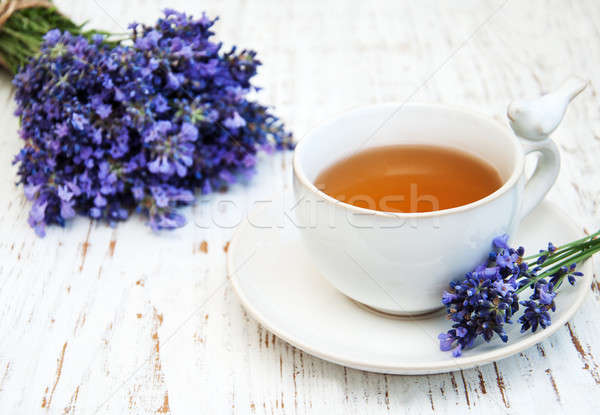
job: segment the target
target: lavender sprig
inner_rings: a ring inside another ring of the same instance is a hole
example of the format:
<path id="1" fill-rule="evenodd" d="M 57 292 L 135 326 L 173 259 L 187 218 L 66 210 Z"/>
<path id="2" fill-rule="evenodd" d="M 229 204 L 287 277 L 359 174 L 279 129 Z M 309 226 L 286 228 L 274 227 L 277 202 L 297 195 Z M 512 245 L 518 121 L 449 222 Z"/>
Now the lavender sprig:
<path id="1" fill-rule="evenodd" d="M 525 309 L 517 321 L 521 326 L 521 333 L 528 331 L 535 332 L 539 328 L 544 329 L 551 324 L 551 313 L 556 310 L 555 298 L 558 290 L 566 279 L 571 286 L 575 284 L 577 278 L 584 275 L 576 269 L 576 265 L 584 261 L 600 250 L 600 231 L 593 234 L 558 247 L 550 242 L 546 248 L 533 255 L 524 257 L 524 247 L 514 249 L 507 245 L 508 235 L 505 234 L 494 239 L 491 252 L 485 262 L 466 274 L 463 279 L 451 282 L 448 290 L 443 293 L 442 302 L 446 307 L 448 318 L 453 321 L 452 329 L 439 335 L 440 347 L 442 351 L 451 351 L 455 357 L 461 356 L 463 350 L 473 347 L 477 338 L 482 337 L 487 343 L 496 335 L 504 342 L 509 341 L 504 325 L 513 323 L 512 319 L 522 305 Z M 527 290 L 531 291 L 527 300 L 520 300 L 519 295 Z"/>
<path id="2" fill-rule="evenodd" d="M 233 48 L 224 52 L 221 44 L 212 40 L 214 21 L 203 15 L 198 19 L 168 9 L 154 26 L 131 24 L 133 45 L 106 44 L 104 35 L 94 35 L 90 39 L 57 30 L 47 32 L 38 55 L 19 71 L 13 81 L 16 88 L 17 114 L 21 120 L 20 134 L 25 144 L 15 160 L 26 195 L 33 203 L 28 221 L 38 235 L 43 236 L 47 224 L 62 224 L 77 214 L 114 223 L 128 218 L 133 210 L 147 215 L 152 229 L 176 228 L 185 224 L 185 218 L 176 212 L 176 207 L 194 202 L 196 192 L 205 194 L 220 190 L 253 174 L 259 150 L 270 151 L 293 147 L 291 136 L 268 108 L 248 98 L 248 94 L 258 89 L 251 82 L 260 64 L 254 51 Z"/>

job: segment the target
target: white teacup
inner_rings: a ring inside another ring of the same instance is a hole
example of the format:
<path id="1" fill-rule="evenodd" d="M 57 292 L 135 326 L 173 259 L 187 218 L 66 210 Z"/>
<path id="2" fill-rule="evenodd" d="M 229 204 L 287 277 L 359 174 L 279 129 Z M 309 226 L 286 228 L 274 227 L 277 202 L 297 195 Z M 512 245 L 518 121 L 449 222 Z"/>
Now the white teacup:
<path id="1" fill-rule="evenodd" d="M 540 135 L 533 140 L 520 139 L 509 129 L 492 119 L 472 111 L 450 106 L 414 104 L 383 104 L 353 110 L 314 130 L 297 145 L 294 158 L 294 193 L 298 202 L 295 209 L 302 236 L 317 268 L 328 281 L 345 295 L 365 305 L 385 313 L 411 315 L 426 313 L 441 308 L 441 294 L 451 280 L 459 278 L 484 260 L 490 249 L 493 238 L 504 233 L 513 234 L 522 218 L 540 202 L 553 184 L 558 174 L 560 162 L 558 150 L 551 140 Z M 369 148 L 399 144 L 424 144 L 455 148 L 479 157 L 495 167 L 504 184 L 493 193 L 475 202 L 454 208 L 422 213 L 395 213 L 365 209 L 341 202 L 325 194 L 313 184 L 319 173 L 339 160 Z M 533 152 L 541 154 L 532 178 L 527 179 L 524 172 L 525 155 Z M 518 108 L 508 115 L 512 120 L 523 113 L 524 109 Z"/>

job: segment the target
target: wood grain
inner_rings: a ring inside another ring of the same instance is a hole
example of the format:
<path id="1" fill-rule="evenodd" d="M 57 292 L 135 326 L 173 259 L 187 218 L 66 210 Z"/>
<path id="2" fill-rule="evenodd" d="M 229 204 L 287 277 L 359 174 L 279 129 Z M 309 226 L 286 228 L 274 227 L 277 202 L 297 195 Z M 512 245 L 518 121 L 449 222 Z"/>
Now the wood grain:
<path id="1" fill-rule="evenodd" d="M 412 377 L 379 375 L 345 368 L 306 355 L 263 329 L 243 311 L 225 277 L 225 254 L 233 229 L 254 202 L 278 195 L 291 181 L 290 154 L 265 157 L 254 180 L 248 187 L 236 186 L 227 194 L 204 198 L 195 206 L 184 210 L 190 223 L 179 231 L 153 234 L 139 217 L 113 228 L 78 217 L 64 229 L 50 228 L 46 239 L 38 239 L 26 224 L 29 204 L 15 185 L 15 168 L 10 163 L 20 146 L 9 78 L 0 77 L 3 135 L 0 139 L 0 169 L 5 179 L 0 184 L 0 353 L 0 413 L 129 413 L 133 414 L 200 413 L 455 413 L 598 412 L 600 406 L 600 284 L 596 280 L 590 297 L 571 322 L 542 344 L 492 365 L 448 374 Z M 475 108 L 502 121 L 510 99 L 538 94 L 556 86 L 572 72 L 591 80 L 591 85 L 573 104 L 554 136 L 564 157 L 559 179 L 549 196 L 589 232 L 600 227 L 600 69 L 600 4 L 596 1 L 464 1 L 460 2 L 412 1 L 218 1 L 148 0 L 84 2 L 57 0 L 60 8 L 79 21 L 90 20 L 92 26 L 121 32 L 131 20 L 151 23 L 164 7 L 221 16 L 216 33 L 225 44 L 256 48 L 263 62 L 258 81 L 264 88 L 259 97 L 273 106 L 300 139 L 313 126 L 342 111 L 361 104 L 404 100 L 453 103 Z"/>

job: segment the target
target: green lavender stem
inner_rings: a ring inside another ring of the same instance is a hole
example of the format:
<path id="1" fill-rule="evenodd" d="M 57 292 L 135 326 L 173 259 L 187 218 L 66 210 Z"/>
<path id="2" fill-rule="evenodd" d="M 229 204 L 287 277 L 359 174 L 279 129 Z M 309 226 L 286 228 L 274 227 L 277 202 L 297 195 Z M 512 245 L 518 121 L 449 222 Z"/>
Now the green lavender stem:
<path id="1" fill-rule="evenodd" d="M 556 251 L 551 255 L 541 264 L 545 267 L 564 260 L 566 258 L 567 258 L 575 252 L 586 250 L 591 250 L 600 245 L 600 238 L 591 242 L 582 242 L 578 245 L 570 248 L 568 250 Z M 537 261 L 535 261 L 527 264 L 531 267 L 538 265 Z"/>
<path id="2" fill-rule="evenodd" d="M 584 242 L 588 242 L 594 239 L 595 237 L 600 235 L 600 230 L 592 234 L 582 238 L 560 246 L 556 250 L 553 254 L 557 254 L 569 249 L 578 244 Z M 542 255 L 551 253 L 548 251 L 543 251 L 536 254 L 531 255 L 523 258 L 523 262 L 531 259 L 537 258 Z"/>
<path id="3" fill-rule="evenodd" d="M 580 239 L 558 247 L 554 252 L 545 251 L 523 258 L 525 260 L 538 258 L 543 255 L 548 255 L 548 258 L 541 264 L 537 264 L 536 260 L 527 264 L 530 267 L 539 265 L 542 269 L 541 272 L 529 281 L 530 283 L 518 289 L 515 293 L 520 293 L 536 282 L 544 278 L 551 276 L 557 272 L 564 266 L 568 266 L 580 263 L 586 260 L 596 253 L 600 251 L 600 238 L 596 238 L 600 234 L 600 230 L 598 232 Z M 558 280 L 555 288 L 559 288 L 567 273 Z"/>
<path id="4" fill-rule="evenodd" d="M 56 29 L 89 38 L 95 34 L 111 35 L 110 33 L 94 30 L 84 30 L 84 24 L 78 25 L 60 13 L 54 8 L 36 7 L 32 8 L 19 10 L 13 13 L 0 29 L 0 56 L 5 63 L 9 72 L 14 75 L 20 67 L 27 63 L 29 59 L 37 54 L 43 41 L 43 37 L 49 30 Z M 117 43 L 112 40 L 106 43 Z"/>

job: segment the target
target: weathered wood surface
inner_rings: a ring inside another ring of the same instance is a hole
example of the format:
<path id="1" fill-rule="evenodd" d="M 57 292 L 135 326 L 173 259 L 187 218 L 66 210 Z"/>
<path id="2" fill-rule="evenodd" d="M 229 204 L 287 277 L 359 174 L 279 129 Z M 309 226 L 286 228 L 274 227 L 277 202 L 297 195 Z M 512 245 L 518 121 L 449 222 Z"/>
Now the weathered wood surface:
<path id="1" fill-rule="evenodd" d="M 26 223 L 29 205 L 14 184 L 15 170 L 10 161 L 19 148 L 9 78 L 0 78 L 1 125 L 0 152 L 0 330 L 0 414 L 68 413 L 361 413 L 512 413 L 597 412 L 600 408 L 600 284 L 595 281 L 593 293 L 571 322 L 535 348 L 488 366 L 442 375 L 408 377 L 379 375 L 349 369 L 319 360 L 299 351 L 270 334 L 246 315 L 226 281 L 225 250 L 235 225 L 254 201 L 277 195 L 290 183 L 290 154 L 263 159 L 259 174 L 249 187 L 235 187 L 231 193 L 205 199 L 186 211 L 191 223 L 179 231 L 154 235 L 139 218 L 113 228 L 79 218 L 65 229 L 51 228 L 46 239 L 37 239 Z M 460 2 L 412 1 L 316 1 L 296 2 L 260 1 L 87 1 L 57 1 L 61 9 L 80 21 L 90 19 L 93 26 L 122 31 L 130 20 L 152 22 L 166 6 L 199 14 L 202 9 L 222 17 L 216 30 L 227 46 L 234 43 L 259 50 L 263 63 L 259 78 L 262 100 L 273 104 L 298 138 L 319 122 L 356 105 L 394 100 L 454 103 L 476 108 L 502 120 L 509 100 L 552 89 L 572 72 L 591 79 L 591 86 L 573 103 L 555 137 L 563 154 L 562 173 L 549 196 L 587 230 L 599 228 L 600 192 L 600 4 L 596 1 L 464 1 Z"/>

